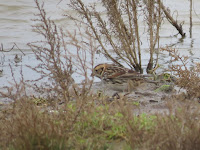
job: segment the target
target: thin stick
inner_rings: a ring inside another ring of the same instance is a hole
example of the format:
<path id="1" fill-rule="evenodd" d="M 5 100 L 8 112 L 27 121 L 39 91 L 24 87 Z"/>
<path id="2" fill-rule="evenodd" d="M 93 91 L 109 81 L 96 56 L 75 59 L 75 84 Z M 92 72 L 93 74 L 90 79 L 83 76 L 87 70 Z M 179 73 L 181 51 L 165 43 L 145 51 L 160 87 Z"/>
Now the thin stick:
<path id="1" fill-rule="evenodd" d="M 192 38 L 192 25 L 193 27 L 192 20 L 192 0 L 190 0 L 190 29 L 189 30 L 190 34 L 190 38 Z"/>
<path id="2" fill-rule="evenodd" d="M 181 22 L 179 25 L 177 21 L 173 19 L 173 18 L 170 14 L 165 7 L 161 1 L 160 3 L 161 7 L 166 17 L 171 24 L 178 30 L 179 34 L 181 34 L 182 37 L 185 37 L 185 34 L 183 30 Z"/>
<path id="3" fill-rule="evenodd" d="M 18 47 L 16 43 L 13 44 L 18 48 L 16 49 L 20 50 L 23 54 L 25 57 L 25 53 Z"/>

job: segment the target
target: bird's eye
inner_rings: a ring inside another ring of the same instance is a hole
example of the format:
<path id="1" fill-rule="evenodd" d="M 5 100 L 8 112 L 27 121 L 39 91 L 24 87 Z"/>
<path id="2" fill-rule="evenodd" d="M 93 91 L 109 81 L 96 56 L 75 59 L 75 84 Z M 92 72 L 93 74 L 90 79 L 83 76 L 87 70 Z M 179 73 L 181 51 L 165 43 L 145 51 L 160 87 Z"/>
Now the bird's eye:
<path id="1" fill-rule="evenodd" d="M 101 74 L 102 70 L 101 69 L 97 69 L 95 71 L 97 74 Z"/>

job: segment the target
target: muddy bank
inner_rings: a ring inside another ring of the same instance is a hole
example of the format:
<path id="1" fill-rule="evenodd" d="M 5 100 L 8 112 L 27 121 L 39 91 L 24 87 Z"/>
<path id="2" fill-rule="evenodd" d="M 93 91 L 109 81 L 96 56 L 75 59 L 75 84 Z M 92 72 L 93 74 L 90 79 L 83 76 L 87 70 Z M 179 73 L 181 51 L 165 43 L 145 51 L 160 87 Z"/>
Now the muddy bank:
<path id="1" fill-rule="evenodd" d="M 133 113 L 138 114 L 144 113 L 151 114 L 160 113 L 165 114 L 169 114 L 169 111 L 168 104 L 172 97 L 176 95 L 185 93 L 185 90 L 178 87 L 179 86 L 172 85 L 171 87 L 163 88 L 162 88 L 164 84 L 154 85 L 156 84 L 150 83 L 143 83 L 139 86 L 135 87 L 131 92 L 126 92 L 118 91 L 107 88 L 104 86 L 99 82 L 98 83 L 94 83 L 92 91 L 94 93 L 100 93 L 107 97 L 107 101 L 111 103 L 116 100 L 119 99 L 125 98 L 130 105 L 133 105 Z"/>

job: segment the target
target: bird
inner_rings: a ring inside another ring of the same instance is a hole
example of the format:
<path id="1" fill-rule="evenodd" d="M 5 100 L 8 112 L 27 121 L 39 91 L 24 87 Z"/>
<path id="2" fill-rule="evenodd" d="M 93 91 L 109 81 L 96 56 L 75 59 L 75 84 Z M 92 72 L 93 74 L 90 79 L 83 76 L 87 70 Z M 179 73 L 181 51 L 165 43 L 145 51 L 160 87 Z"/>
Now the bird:
<path id="1" fill-rule="evenodd" d="M 16 54 L 14 59 L 15 63 L 18 63 L 22 61 L 22 56 L 21 58 Z"/>
<path id="2" fill-rule="evenodd" d="M 99 64 L 93 68 L 91 76 L 99 77 L 104 85 L 108 86 L 113 89 L 120 91 L 128 90 L 128 91 L 139 85 L 144 82 L 155 83 L 157 82 L 149 79 L 148 78 L 148 77 L 152 77 L 152 75 L 144 75 L 139 73 L 134 70 L 119 66 L 115 64 L 114 64 L 102 63 L 104 64 Z"/>
<path id="3" fill-rule="evenodd" d="M 1 69 L 0 72 L 0 77 L 4 76 L 3 75 L 3 69 Z"/>

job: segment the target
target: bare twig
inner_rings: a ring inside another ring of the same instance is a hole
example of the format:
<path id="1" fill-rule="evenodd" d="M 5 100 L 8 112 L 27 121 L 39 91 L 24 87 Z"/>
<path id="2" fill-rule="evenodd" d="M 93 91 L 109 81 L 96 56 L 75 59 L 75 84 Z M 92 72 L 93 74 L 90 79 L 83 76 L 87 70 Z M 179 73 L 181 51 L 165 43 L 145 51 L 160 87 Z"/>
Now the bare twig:
<path id="1" fill-rule="evenodd" d="M 182 26 L 182 24 L 178 24 L 177 21 L 175 21 L 168 11 L 166 9 L 162 2 L 160 2 L 161 7 L 167 18 L 170 23 L 178 30 L 179 34 L 181 34 L 182 37 L 185 37 L 186 33 L 184 33 Z"/>

